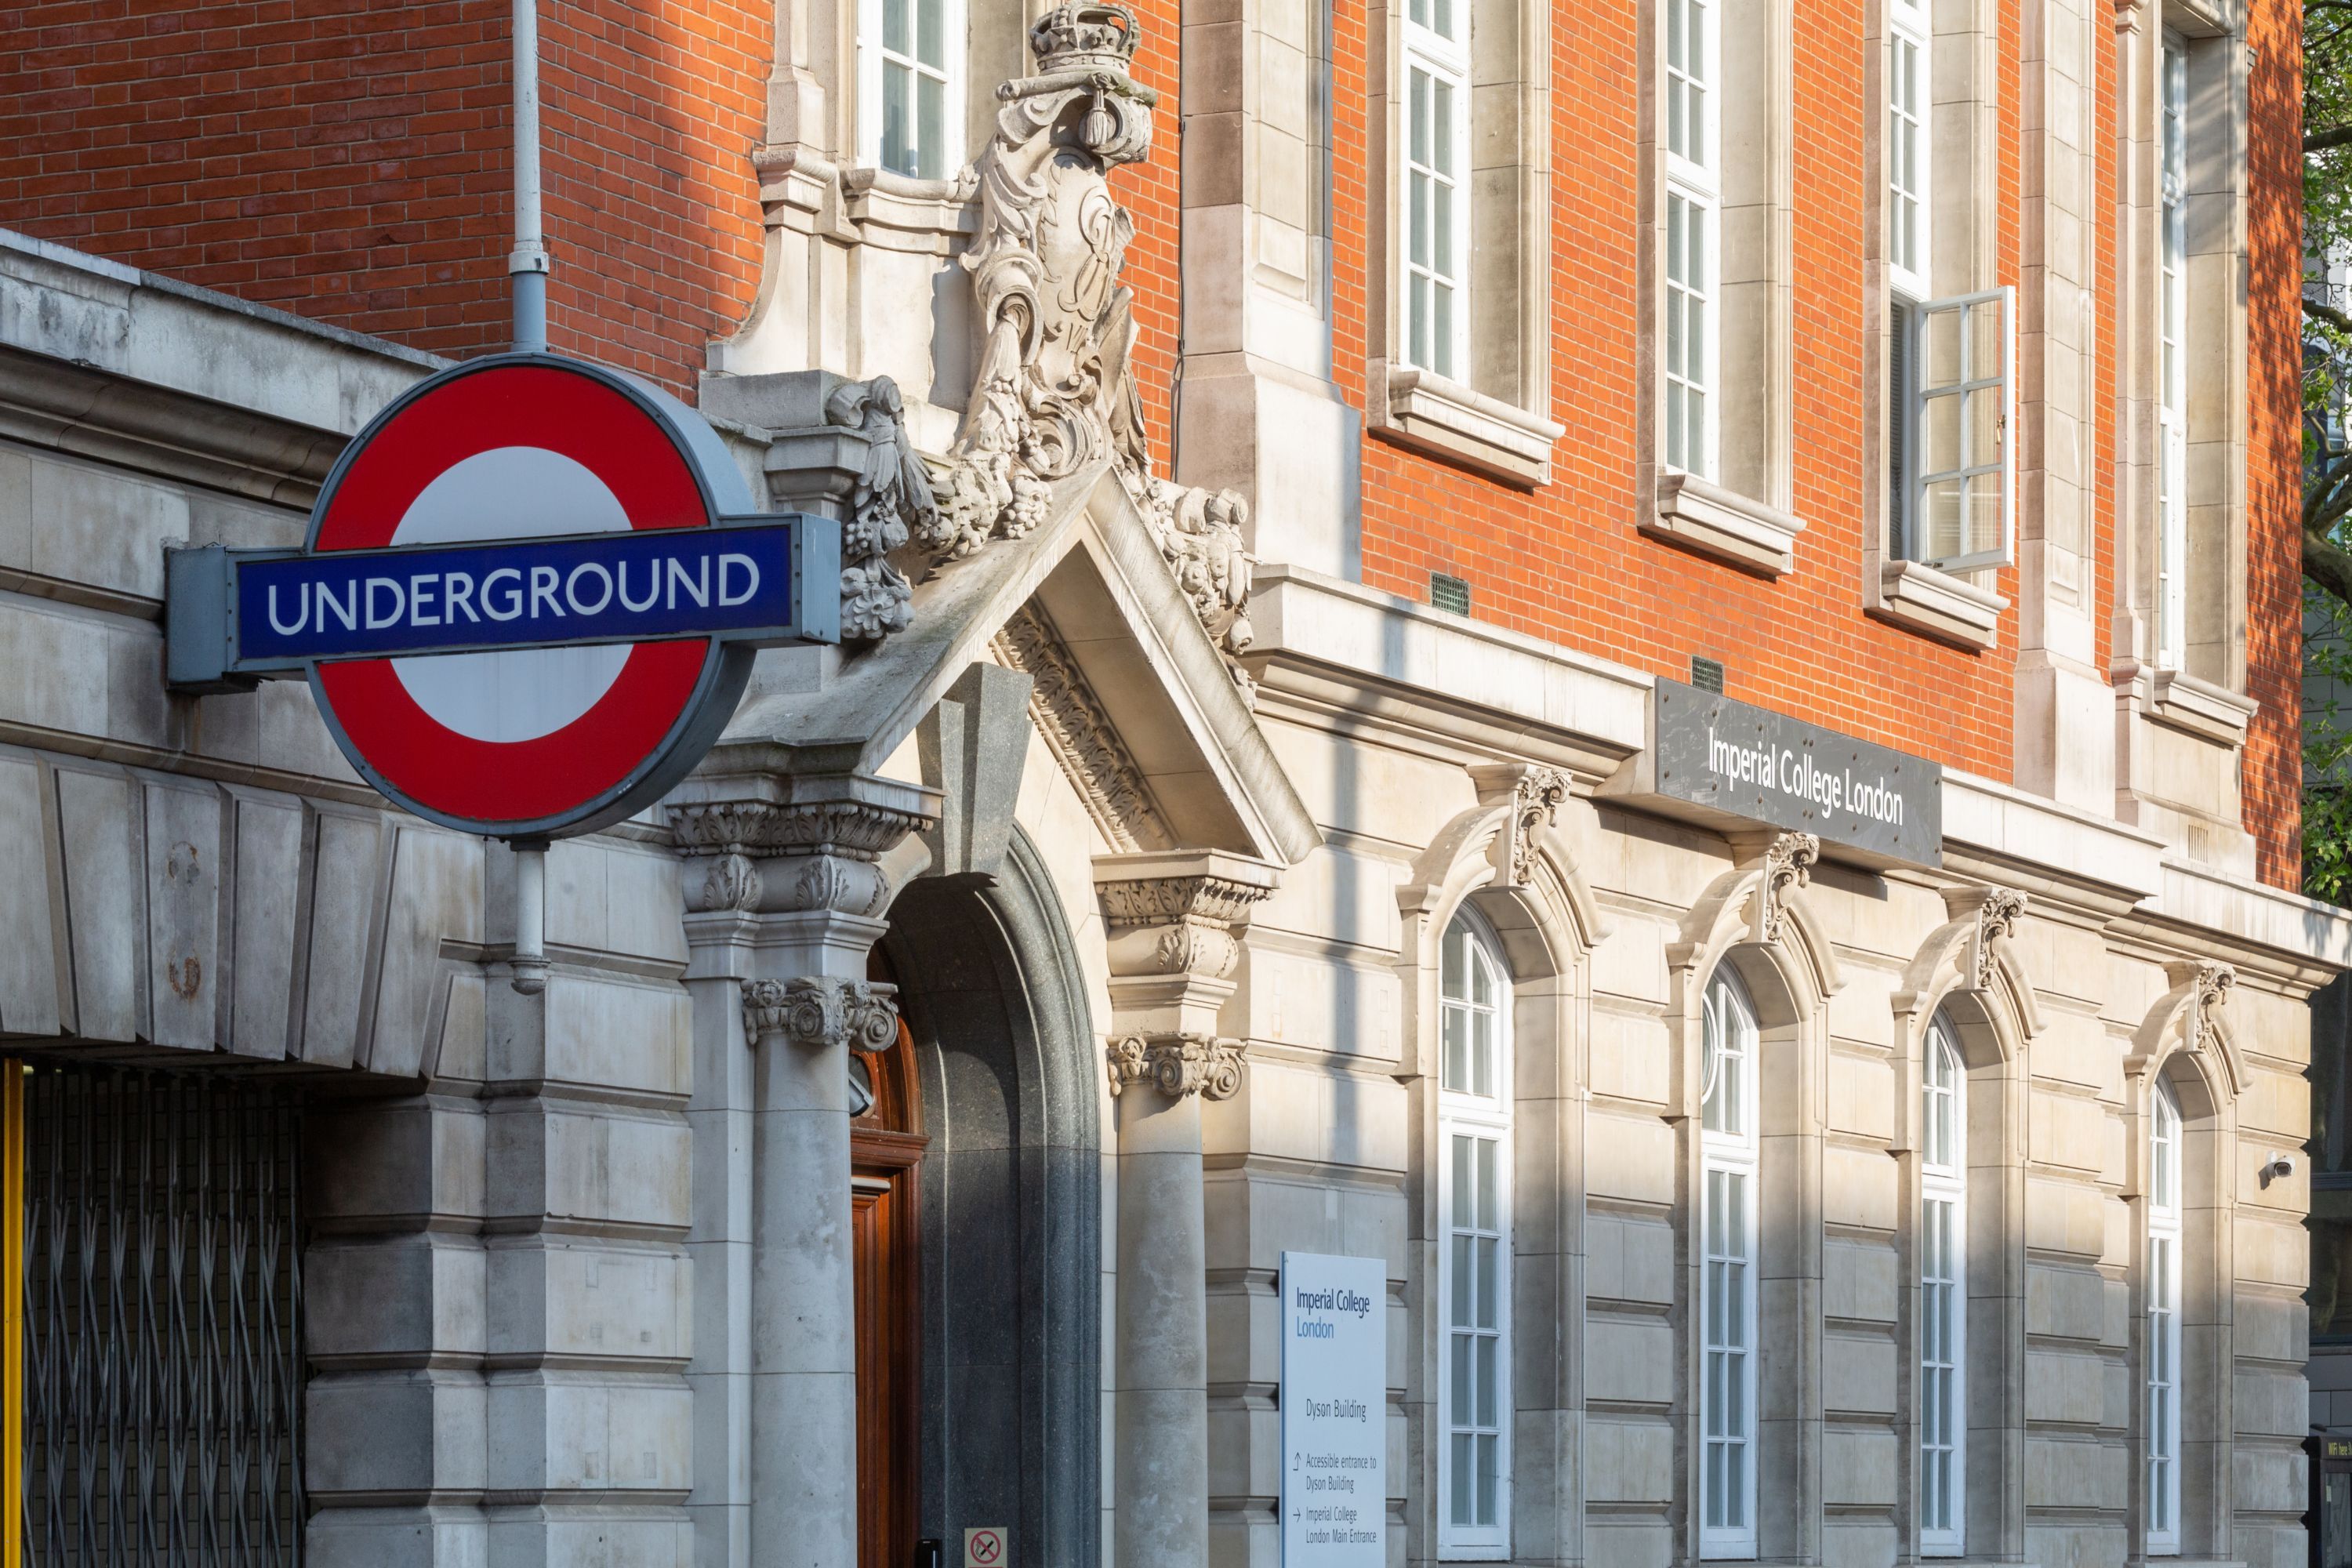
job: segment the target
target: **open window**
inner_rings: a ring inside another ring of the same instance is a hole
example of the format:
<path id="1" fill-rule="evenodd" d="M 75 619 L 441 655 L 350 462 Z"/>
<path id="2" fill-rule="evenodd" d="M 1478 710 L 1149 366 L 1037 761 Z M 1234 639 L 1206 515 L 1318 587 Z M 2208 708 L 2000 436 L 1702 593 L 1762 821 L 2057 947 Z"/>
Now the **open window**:
<path id="1" fill-rule="evenodd" d="M 2012 441 L 2016 348 L 2014 290 L 2003 288 L 1918 303 L 1895 299 L 1891 309 L 1890 476 L 1895 539 L 1901 557 L 1947 574 L 2009 564 L 2013 558 L 2015 529 L 2015 466 Z"/>
<path id="2" fill-rule="evenodd" d="M 1918 1552 L 1922 1557 L 1958 1557 L 1965 1549 L 1967 1456 L 1967 1334 L 1969 1310 L 1967 1192 L 1969 1172 L 1967 1071 L 1951 1023 L 1939 1012 L 1927 1031 L 1923 1062 L 1921 1187 L 1916 1254 L 1919 1268 L 1917 1448 Z"/>

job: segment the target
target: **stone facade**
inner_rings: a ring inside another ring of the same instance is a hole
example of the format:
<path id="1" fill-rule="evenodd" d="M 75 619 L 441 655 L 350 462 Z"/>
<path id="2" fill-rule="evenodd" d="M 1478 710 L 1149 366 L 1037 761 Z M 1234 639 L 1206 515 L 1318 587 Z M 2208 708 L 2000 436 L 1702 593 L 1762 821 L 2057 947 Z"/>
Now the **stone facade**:
<path id="1" fill-rule="evenodd" d="M 1755 1021 L 1759 1482 L 1749 1556 L 1807 1564 L 1892 1564 L 1925 1556 L 1921 1363 L 1930 1037 L 1949 1037 L 1967 1087 L 1964 1478 L 1957 1554 L 1971 1562 L 2119 1568 L 2168 1547 L 2192 1563 L 2294 1568 L 2303 1555 L 2307 1175 L 2305 997 L 2352 961 L 2352 922 L 2273 884 L 2248 693 L 2277 652 L 2228 595 L 2197 626 L 2200 675 L 2126 658 L 2145 603 L 2116 491 L 2146 483 L 2096 390 L 2106 253 L 2090 239 L 2102 173 L 2144 207 L 2153 121 L 2101 96 L 2168 22 L 2236 37 L 2203 5 L 1946 5 L 1957 80 L 2031 79 L 1938 130 L 1942 160 L 2028 149 L 2022 255 L 1990 212 L 1974 243 L 2023 302 L 2020 424 L 2030 435 L 2019 560 L 1989 584 L 1921 583 L 1871 545 L 1867 460 L 1828 485 L 1800 406 L 1808 358 L 1836 351 L 1873 369 L 1881 328 L 1772 268 L 1821 238 L 1796 160 L 1822 108 L 1788 17 L 1729 5 L 1742 45 L 1783 66 L 1756 115 L 1741 281 L 1748 379 L 1768 390 L 1739 441 L 1741 489 L 1660 484 L 1639 460 L 1557 624 L 1507 595 L 1509 627 L 1387 591 L 1406 585 L 1401 510 L 1449 538 L 1516 517 L 1531 551 L 1580 538 L 1565 488 L 1640 423 L 1567 437 L 1571 382 L 1592 344 L 1545 329 L 1587 287 L 1627 302 L 1646 258 L 1583 278 L 1546 234 L 1590 169 L 1554 143 L 1568 7 L 1481 5 L 1495 29 L 1542 41 L 1479 66 L 1479 234 L 1496 279 L 1474 331 L 1498 355 L 1466 384 L 1392 363 L 1391 321 L 1344 364 L 1346 311 L 1367 308 L 1335 248 L 1365 215 L 1315 185 L 1361 129 L 1317 107 L 1364 97 L 1361 22 L 1250 2 L 1185 21 L 1181 94 L 1137 63 L 1169 40 L 1118 8 L 972 9 L 970 160 L 929 180 L 857 166 L 841 16 L 786 10 L 756 157 L 768 281 L 699 380 L 701 407 L 774 508 L 842 518 L 857 546 L 858 634 L 839 648 L 764 654 L 751 689 L 703 768 L 660 809 L 550 852 L 546 989 L 508 984 L 514 953 L 509 854 L 386 811 L 334 750 L 304 691 L 168 696 L 161 679 L 162 548 L 179 540 L 286 544 L 342 443 L 438 363 L 40 241 L 0 235 L 0 1033 L 12 1048 L 297 1074 L 312 1095 L 309 1527 L 320 1563 L 700 1564 L 857 1562 L 854 1086 L 904 1022 L 918 1084 L 921 1166 L 912 1508 L 919 1535 L 1010 1530 L 1016 1563 L 1274 1567 L 1280 1561 L 1277 1279 L 1285 1251 L 1382 1258 L 1387 1266 L 1389 1558 L 1653 1568 L 1701 1556 L 1710 985 L 1735 975 Z M 1764 626 L 1751 697 L 1940 762 L 1940 864 L 1896 863 L 1728 816 L 1693 813 L 1643 785 L 1658 672 Z M 1508 1149 L 1502 1543 L 1462 1548 L 1442 1517 L 1448 942 L 1473 927 L 1499 966 L 1507 1069 L 1488 1130 Z M 2148 1465 L 2154 1107 L 2178 1104 L 2179 1522 L 2152 1541 Z M 2237 552 L 2262 527 L 2242 407 L 2213 427 L 2200 538 Z M 1181 240 L 1181 355 L 1156 336 L 1159 288 L 1130 258 Z M 1654 312 L 1596 309 L 1649 385 Z M 1153 133 L 1181 118 L 1188 161 L 1174 235 Z M 2121 396 L 2146 401 L 2146 333 L 2118 334 Z M 1874 454 L 1884 410 L 1857 406 L 1844 456 Z M 1177 453 L 1152 416 L 1181 374 Z"/>

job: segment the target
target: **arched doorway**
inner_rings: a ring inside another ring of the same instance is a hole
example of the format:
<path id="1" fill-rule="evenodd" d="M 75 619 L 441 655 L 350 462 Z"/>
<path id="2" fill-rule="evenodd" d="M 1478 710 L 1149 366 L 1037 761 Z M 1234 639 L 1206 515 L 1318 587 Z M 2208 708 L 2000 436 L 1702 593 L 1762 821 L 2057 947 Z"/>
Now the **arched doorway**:
<path id="1" fill-rule="evenodd" d="M 903 1025 L 898 1045 L 868 1063 L 875 1107 L 852 1123 L 859 1343 L 860 1568 L 908 1568 L 918 1540 L 939 1539 L 955 1561 L 964 1528 L 993 1525 L 1008 1531 L 1014 1562 L 1085 1568 L 1100 1560 L 1100 1239 L 1102 1048 L 1091 1027 L 1082 973 L 1053 886 L 1034 847 L 1018 831 L 996 878 L 919 878 L 898 897 L 873 973 L 899 986 Z"/>

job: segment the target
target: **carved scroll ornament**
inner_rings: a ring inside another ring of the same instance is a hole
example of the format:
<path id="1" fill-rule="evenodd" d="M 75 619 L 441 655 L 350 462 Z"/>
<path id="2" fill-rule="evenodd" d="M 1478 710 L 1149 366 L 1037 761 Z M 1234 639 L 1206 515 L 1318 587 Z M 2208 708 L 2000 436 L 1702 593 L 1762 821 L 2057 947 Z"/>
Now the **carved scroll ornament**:
<path id="1" fill-rule="evenodd" d="M 1188 1033 L 1126 1036 L 1110 1040 L 1108 1050 L 1109 1090 L 1117 1098 L 1129 1085 L 1147 1081 L 1171 1100 L 1196 1094 L 1212 1100 L 1223 1100 L 1238 1091 L 1243 1076 L 1243 1045 L 1236 1040 Z"/>
<path id="2" fill-rule="evenodd" d="M 758 1044 L 775 1037 L 811 1049 L 843 1044 L 855 1050 L 872 1053 L 888 1050 L 897 1040 L 898 1021 L 895 984 L 827 977 L 803 977 L 788 981 L 762 980 L 744 982 L 744 1016 L 746 1037 Z"/>
<path id="3" fill-rule="evenodd" d="M 1037 73 L 1000 86 L 996 132 L 972 168 L 982 204 L 977 237 L 961 261 L 971 275 L 981 342 L 978 373 L 960 430 L 933 486 L 937 510 L 907 513 L 916 543 L 936 564 L 972 555 L 994 540 L 1021 538 L 1047 520 L 1055 485 L 1107 461 L 1116 469 L 1202 626 L 1231 661 L 1253 640 L 1245 612 L 1253 565 L 1244 543 L 1248 507 L 1238 492 L 1191 489 L 1152 476 L 1142 407 L 1131 364 L 1137 334 L 1132 292 L 1118 280 L 1135 225 L 1107 185 L 1110 169 L 1148 156 L 1157 95 L 1129 74 L 1139 37 L 1132 13 L 1118 5 L 1069 3 L 1046 14 L 1029 35 Z"/>

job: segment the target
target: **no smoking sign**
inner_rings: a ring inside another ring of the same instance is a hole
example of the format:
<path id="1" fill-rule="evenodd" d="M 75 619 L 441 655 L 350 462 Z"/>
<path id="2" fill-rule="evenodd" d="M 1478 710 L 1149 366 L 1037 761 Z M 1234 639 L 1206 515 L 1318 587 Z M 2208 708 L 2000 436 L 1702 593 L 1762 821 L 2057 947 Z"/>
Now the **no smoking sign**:
<path id="1" fill-rule="evenodd" d="M 1009 1561 L 1006 1530 L 1000 1526 L 967 1528 L 964 1532 L 964 1568 L 1003 1568 Z"/>

